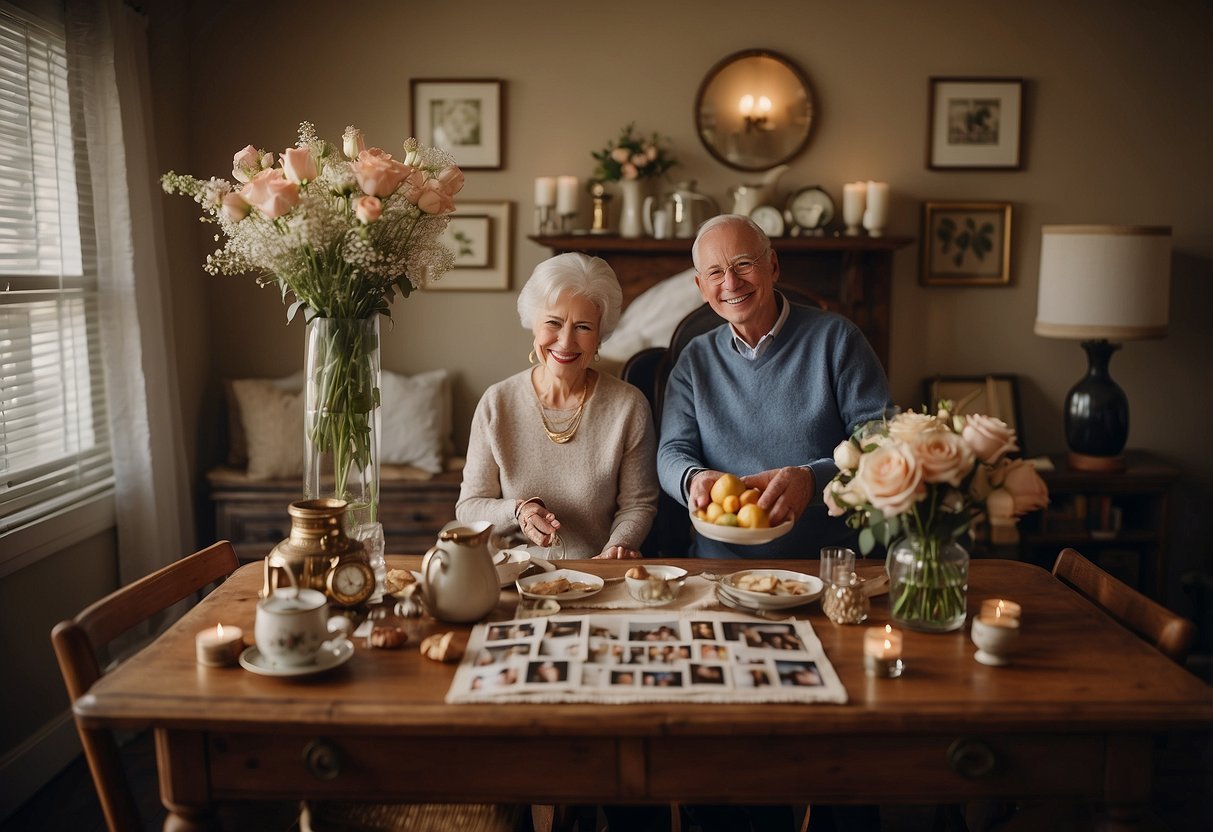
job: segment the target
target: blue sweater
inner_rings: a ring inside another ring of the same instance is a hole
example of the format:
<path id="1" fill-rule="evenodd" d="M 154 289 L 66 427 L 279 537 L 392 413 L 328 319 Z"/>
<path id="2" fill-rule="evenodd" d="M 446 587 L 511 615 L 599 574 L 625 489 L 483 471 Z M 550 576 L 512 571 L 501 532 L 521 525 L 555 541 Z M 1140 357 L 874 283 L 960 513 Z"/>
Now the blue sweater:
<path id="1" fill-rule="evenodd" d="M 663 489 L 684 505 L 683 480 L 689 468 L 707 468 L 743 476 L 785 466 L 808 466 L 815 476 L 815 494 L 807 511 L 784 537 L 763 546 L 733 546 L 697 537 L 691 554 L 701 557 L 726 558 L 817 557 L 821 546 L 854 545 L 855 535 L 839 518 L 829 518 L 821 496 L 823 487 L 838 472 L 832 460 L 834 447 L 862 423 L 882 416 L 891 403 L 886 376 L 876 356 L 857 326 L 841 315 L 793 304 L 785 325 L 765 353 L 753 362 L 741 356 L 734 347 L 728 323 L 690 341 L 671 372 L 665 393 L 657 471 Z"/>

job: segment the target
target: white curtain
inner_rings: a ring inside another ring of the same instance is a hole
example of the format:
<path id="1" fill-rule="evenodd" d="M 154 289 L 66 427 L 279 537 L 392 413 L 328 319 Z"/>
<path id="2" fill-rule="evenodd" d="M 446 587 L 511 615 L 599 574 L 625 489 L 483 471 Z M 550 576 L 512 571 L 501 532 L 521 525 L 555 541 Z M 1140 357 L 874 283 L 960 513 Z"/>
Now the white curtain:
<path id="1" fill-rule="evenodd" d="M 194 550 L 193 518 L 171 328 L 171 292 L 158 199 L 160 192 L 152 134 L 146 18 L 119 0 L 66 0 L 69 59 L 78 73 L 95 204 L 102 343 L 114 460 L 120 580 L 124 585 Z"/>

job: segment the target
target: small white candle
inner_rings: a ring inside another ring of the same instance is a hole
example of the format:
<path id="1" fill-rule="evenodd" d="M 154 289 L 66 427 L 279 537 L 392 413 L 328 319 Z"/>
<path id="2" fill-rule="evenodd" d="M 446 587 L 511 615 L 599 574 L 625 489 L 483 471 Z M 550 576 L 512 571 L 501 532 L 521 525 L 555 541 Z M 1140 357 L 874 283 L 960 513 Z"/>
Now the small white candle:
<path id="1" fill-rule="evenodd" d="M 556 196 L 556 179 L 553 177 L 538 177 L 535 181 L 535 201 L 536 207 L 550 207 L 555 204 Z"/>
<path id="2" fill-rule="evenodd" d="M 903 639 L 900 631 L 893 628 L 888 624 L 882 628 L 876 627 L 867 629 L 864 636 L 864 666 L 867 673 L 874 676 L 895 677 L 900 676 L 903 668 L 901 660 Z"/>
<path id="3" fill-rule="evenodd" d="M 219 624 L 214 628 L 206 629 L 196 635 L 196 659 L 198 663 L 208 666 L 227 666 L 235 664 L 243 648 L 243 630 L 238 627 Z"/>
<path id="4" fill-rule="evenodd" d="M 857 234 L 864 214 L 867 187 L 864 181 L 844 184 L 843 215 L 848 234 Z"/>
<path id="5" fill-rule="evenodd" d="M 887 183 L 870 181 L 866 183 L 866 206 L 863 216 L 863 226 L 874 236 L 879 236 L 887 222 L 889 193 L 889 187 Z"/>
<path id="6" fill-rule="evenodd" d="M 577 214 L 578 204 L 578 179 L 573 176 L 564 175 L 557 178 L 556 183 L 556 201 L 557 213 L 561 215 Z"/>
<path id="7" fill-rule="evenodd" d="M 971 639 L 978 648 L 974 658 L 980 663 L 992 666 L 1001 666 L 1009 663 L 1009 656 L 1014 652 L 1020 629 L 1020 623 L 1018 619 L 997 615 L 981 615 L 971 623 Z"/>
<path id="8" fill-rule="evenodd" d="M 1000 617 L 1020 621 L 1022 609 L 1020 604 L 1006 599 L 987 599 L 982 602 L 980 616 L 984 618 Z"/>

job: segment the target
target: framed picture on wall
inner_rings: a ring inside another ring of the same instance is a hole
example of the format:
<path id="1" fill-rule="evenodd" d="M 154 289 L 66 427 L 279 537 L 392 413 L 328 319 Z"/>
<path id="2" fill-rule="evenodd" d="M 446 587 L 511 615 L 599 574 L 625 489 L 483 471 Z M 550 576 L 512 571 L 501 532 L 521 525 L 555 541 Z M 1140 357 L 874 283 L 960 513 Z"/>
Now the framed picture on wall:
<path id="1" fill-rule="evenodd" d="M 466 170 L 501 170 L 504 165 L 503 135 L 503 81 L 495 79 L 412 79 L 410 83 L 411 103 L 411 134 L 423 144 L 442 148 L 451 154 L 460 168 Z"/>
<path id="2" fill-rule="evenodd" d="M 982 414 L 1000 419 L 1017 432 L 1021 453 L 1024 448 L 1018 389 L 1018 376 L 1011 374 L 990 374 L 982 376 L 933 376 L 924 380 L 923 402 L 932 413 L 941 399 L 951 400 L 953 407 L 952 412 L 963 415 Z"/>
<path id="3" fill-rule="evenodd" d="M 936 170 L 1022 169 L 1023 106 L 1024 80 L 1017 78 L 958 78 L 934 77 L 929 80 L 928 136 L 927 168 Z"/>
<path id="4" fill-rule="evenodd" d="M 1012 225 L 1012 205 L 1008 202 L 928 202 L 923 204 L 922 218 L 920 284 L 930 286 L 970 286 L 1003 285 L 1010 283 L 1010 248 Z"/>
<path id="5" fill-rule="evenodd" d="M 508 290 L 510 286 L 512 223 L 510 202 L 490 202 L 460 201 L 450 220 L 442 241 L 455 255 L 455 266 L 438 279 L 428 284 L 426 289 L 440 291 L 465 291 Z"/>

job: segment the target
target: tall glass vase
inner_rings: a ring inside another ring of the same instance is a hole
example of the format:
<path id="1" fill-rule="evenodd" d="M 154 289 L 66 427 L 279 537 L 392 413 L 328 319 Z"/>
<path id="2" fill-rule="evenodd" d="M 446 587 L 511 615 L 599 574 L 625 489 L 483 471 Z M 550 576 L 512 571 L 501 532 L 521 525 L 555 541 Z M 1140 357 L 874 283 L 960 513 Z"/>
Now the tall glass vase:
<path id="1" fill-rule="evenodd" d="M 378 315 L 363 319 L 314 318 L 308 323 L 306 335 L 305 452 L 304 491 L 307 498 L 334 497 L 347 502 L 347 524 L 351 530 L 376 521 L 379 495 L 379 437 L 380 363 Z"/>
<path id="2" fill-rule="evenodd" d="M 962 627 L 966 618 L 969 553 L 954 540 L 944 540 L 934 537 L 910 535 L 895 541 L 889 549 L 886 566 L 890 579 L 889 599 L 891 619 L 910 629 L 926 632 L 947 632 Z"/>

